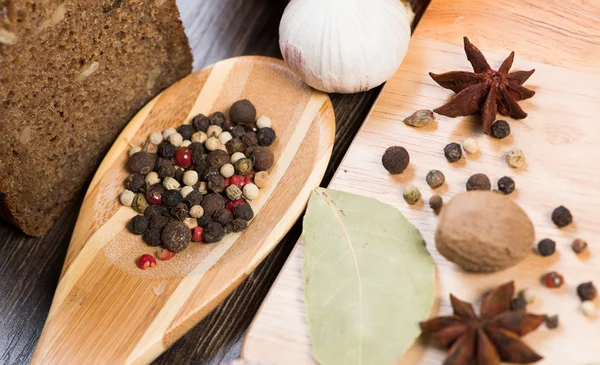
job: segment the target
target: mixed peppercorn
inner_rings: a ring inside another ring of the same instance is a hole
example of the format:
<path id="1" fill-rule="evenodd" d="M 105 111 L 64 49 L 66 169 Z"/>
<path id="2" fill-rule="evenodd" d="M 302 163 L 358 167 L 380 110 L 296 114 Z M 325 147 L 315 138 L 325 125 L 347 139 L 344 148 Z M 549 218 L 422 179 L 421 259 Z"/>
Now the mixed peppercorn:
<path id="1" fill-rule="evenodd" d="M 193 242 L 218 243 L 227 233 L 243 231 L 254 217 L 254 212 L 249 202 L 259 197 L 260 189 L 268 185 L 268 170 L 274 165 L 274 154 L 268 147 L 275 143 L 276 135 L 267 116 L 256 119 L 256 109 L 249 100 L 241 100 L 234 103 L 229 110 L 229 119 L 220 111 L 207 116 L 200 114 L 194 117 L 190 124 L 151 133 L 143 148 L 132 147 L 126 167 L 132 173 L 125 182 L 126 188 L 120 195 L 120 202 L 124 205 L 133 207 L 139 214 L 131 219 L 128 225 L 129 232 L 141 236 L 146 244 L 153 247 L 162 246 L 157 255 L 162 260 L 171 259 L 175 254 L 184 250 Z M 145 269 L 156 266 L 156 261 L 152 255 L 143 255 L 138 260 L 138 268 Z"/>

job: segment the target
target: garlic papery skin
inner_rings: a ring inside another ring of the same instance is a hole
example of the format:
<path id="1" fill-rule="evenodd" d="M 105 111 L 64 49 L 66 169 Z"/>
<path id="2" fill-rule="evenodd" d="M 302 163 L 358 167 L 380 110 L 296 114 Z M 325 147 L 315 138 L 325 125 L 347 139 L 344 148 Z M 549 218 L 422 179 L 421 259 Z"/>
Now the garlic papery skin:
<path id="1" fill-rule="evenodd" d="M 327 92 L 346 93 L 354 93 L 368 90 L 380 85 L 393 76 L 407 53 L 411 32 L 406 12 L 401 0 L 292 0 L 285 9 L 279 28 L 281 52 L 288 66 L 309 85 L 316 89 Z"/>

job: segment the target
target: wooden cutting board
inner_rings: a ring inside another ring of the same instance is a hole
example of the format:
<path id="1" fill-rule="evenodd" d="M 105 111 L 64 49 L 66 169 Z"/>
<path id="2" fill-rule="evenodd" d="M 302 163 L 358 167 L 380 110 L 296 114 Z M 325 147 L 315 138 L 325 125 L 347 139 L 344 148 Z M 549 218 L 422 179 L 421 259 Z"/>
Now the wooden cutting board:
<path id="1" fill-rule="evenodd" d="M 332 188 L 373 197 L 399 208 L 423 233 L 438 270 L 436 300 L 432 316 L 451 313 L 448 294 L 452 293 L 464 300 L 478 300 L 486 290 L 513 279 L 518 289 L 533 288 L 539 297 L 527 308 L 534 313 L 559 314 L 561 324 L 557 330 L 540 329 L 524 337 L 525 341 L 546 358 L 540 364 L 580 365 L 600 363 L 600 320 L 587 318 L 580 312 L 576 288 L 579 283 L 592 280 L 600 287 L 600 214 L 597 207 L 600 200 L 600 13 L 596 2 L 579 0 L 542 1 L 534 0 L 433 0 L 413 37 L 407 58 L 394 77 L 387 83 L 330 184 Z M 442 257 L 435 249 L 433 234 L 438 220 L 426 203 L 408 207 L 401 197 L 402 189 L 409 184 L 418 185 L 426 202 L 433 193 L 441 194 L 445 201 L 464 190 L 468 177 L 475 173 L 486 173 L 495 185 L 498 178 L 507 175 L 515 178 L 517 189 L 510 197 L 523 207 L 535 224 L 536 240 L 548 237 L 557 241 L 557 253 L 545 258 L 534 253 L 515 267 L 495 274 L 471 274 L 462 271 Z M 480 126 L 473 117 L 457 118 L 438 117 L 438 123 L 419 130 L 403 125 L 402 120 L 417 109 L 432 109 L 443 104 L 453 93 L 435 84 L 427 73 L 471 69 L 462 47 L 463 35 L 484 52 L 493 68 L 497 68 L 512 49 L 516 54 L 513 70 L 537 70 L 525 85 L 537 92 L 533 98 L 519 103 L 530 116 L 522 121 L 509 120 L 513 133 L 503 141 L 482 134 Z M 243 358 L 273 365 L 314 364 L 303 302 L 302 245 L 300 241 L 267 297 L 247 334 L 242 351 Z M 411 165 L 402 175 L 390 176 L 381 165 L 382 152 L 391 145 L 403 145 L 411 155 Z M 447 353 L 417 342 L 397 364 L 440 364 Z M 459 142 L 471 136 L 478 140 L 481 151 L 451 165 L 445 160 L 442 149 L 449 142 Z M 550 220 L 552 209 L 563 204 L 574 214 L 574 223 L 565 229 L 557 229 Z M 511 147 L 522 148 L 529 161 L 520 171 L 509 168 L 502 158 Z M 539 281 L 541 274 L 555 270 L 565 275 L 566 286 L 552 290 L 542 287 Z M 426 185 L 425 176 L 431 168 L 445 172 L 447 184 L 434 192 Z M 577 236 L 587 240 L 590 246 L 589 253 L 576 256 L 569 246 Z"/>
<path id="2" fill-rule="evenodd" d="M 31 364 L 142 364 L 150 362 L 205 316 L 247 276 L 275 246 L 294 223 L 303 210 L 310 193 L 321 181 L 331 154 L 335 131 L 335 120 L 331 103 L 326 94 L 312 90 L 290 71 L 280 59 L 254 56 L 229 59 L 195 72 L 163 92 L 143 108 L 127 126 L 107 154 L 89 187 L 78 218 L 62 273 L 47 320 Z M 227 110 L 232 103 L 243 98 L 251 100 L 257 108 L 257 114 L 271 117 L 278 138 L 271 148 L 275 155 L 275 163 L 270 172 L 270 183 L 251 204 L 256 215 L 245 232 L 228 234 L 219 242 L 211 244 L 193 243 L 169 261 L 158 261 L 157 267 L 142 271 L 136 267 L 136 259 L 144 253 L 154 254 L 157 248 L 149 247 L 126 229 L 127 222 L 137 214 L 132 208 L 121 206 L 118 199 L 128 175 L 125 166 L 130 145 L 141 145 L 150 133 L 190 122 L 195 115 Z"/>

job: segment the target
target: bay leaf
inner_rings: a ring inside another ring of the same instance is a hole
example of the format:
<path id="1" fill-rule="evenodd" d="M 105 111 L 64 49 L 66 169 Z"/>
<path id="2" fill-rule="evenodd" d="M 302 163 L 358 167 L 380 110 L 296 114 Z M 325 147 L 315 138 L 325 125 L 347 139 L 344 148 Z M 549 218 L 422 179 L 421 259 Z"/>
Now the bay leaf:
<path id="1" fill-rule="evenodd" d="M 395 208 L 370 198 L 339 191 L 318 188 L 311 195 L 303 224 L 304 249 L 303 273 L 305 281 L 305 300 L 311 341 L 315 358 L 322 365 L 390 365 L 406 351 L 420 334 L 419 322 L 428 319 L 434 300 L 435 267 L 432 258 L 426 249 L 420 232 Z"/>

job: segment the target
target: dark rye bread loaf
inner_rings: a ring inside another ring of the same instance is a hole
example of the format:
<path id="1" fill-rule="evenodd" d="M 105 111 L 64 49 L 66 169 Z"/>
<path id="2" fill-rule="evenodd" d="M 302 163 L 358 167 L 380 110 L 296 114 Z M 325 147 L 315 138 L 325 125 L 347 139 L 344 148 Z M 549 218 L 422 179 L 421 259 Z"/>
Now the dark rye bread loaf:
<path id="1" fill-rule="evenodd" d="M 0 216 L 20 227 L 27 235 L 38 236 L 45 233 L 68 203 L 89 179 L 104 155 L 121 130 L 141 107 L 162 90 L 191 72 L 192 58 L 174 0 L 0 0 Z"/>

